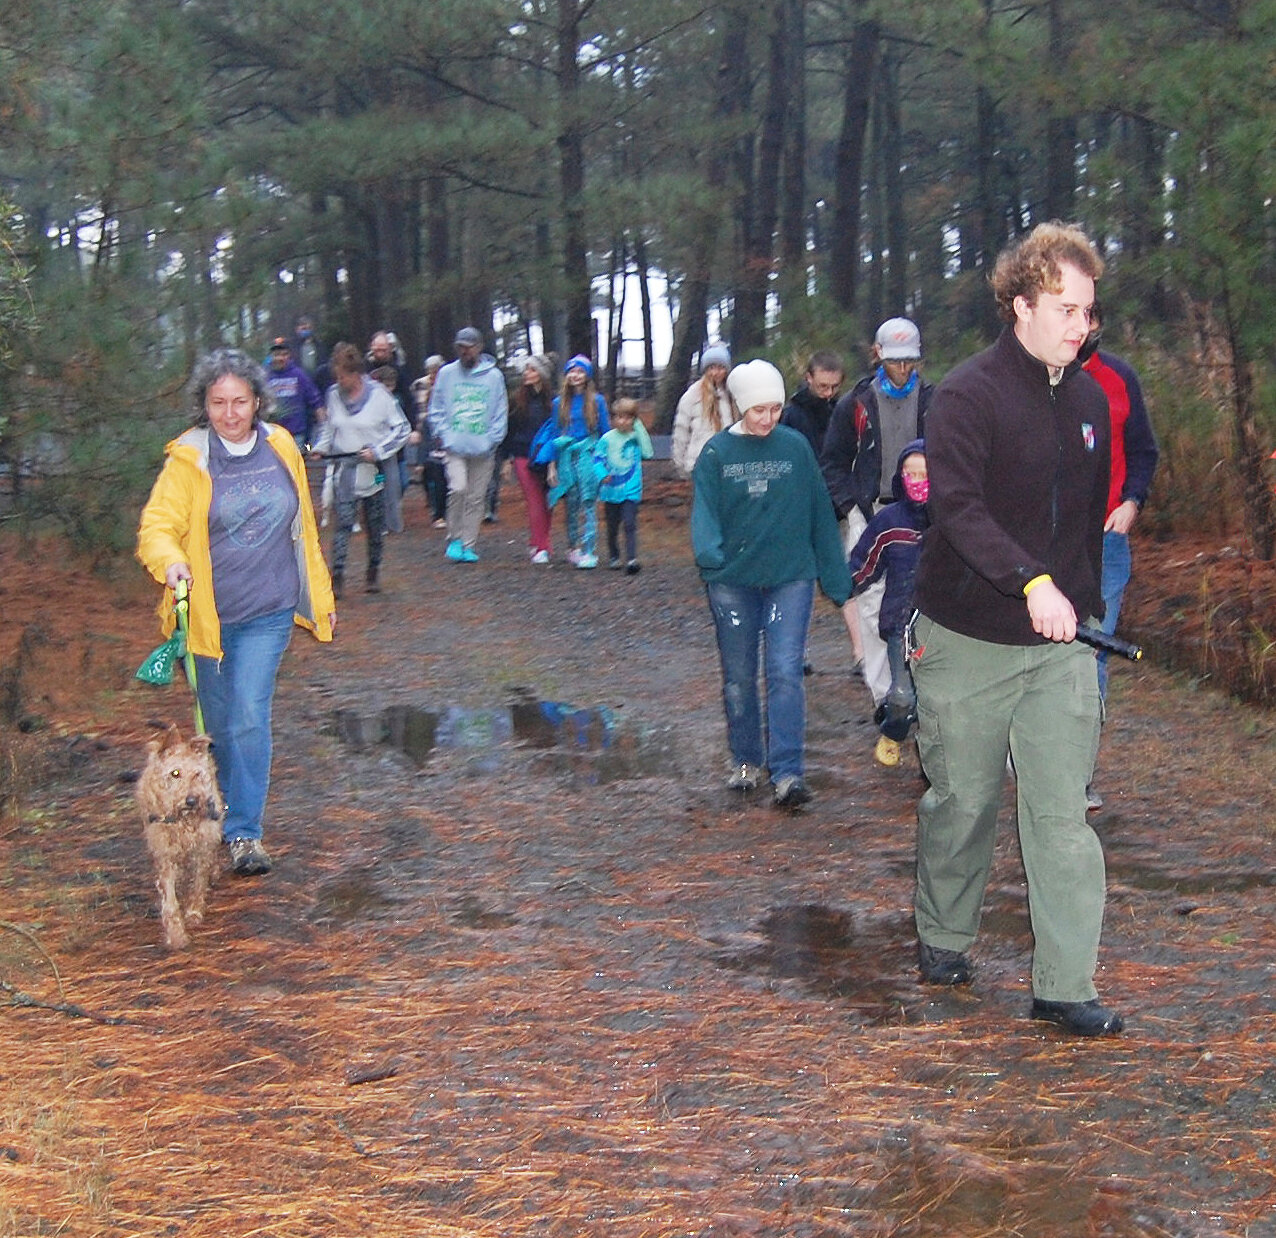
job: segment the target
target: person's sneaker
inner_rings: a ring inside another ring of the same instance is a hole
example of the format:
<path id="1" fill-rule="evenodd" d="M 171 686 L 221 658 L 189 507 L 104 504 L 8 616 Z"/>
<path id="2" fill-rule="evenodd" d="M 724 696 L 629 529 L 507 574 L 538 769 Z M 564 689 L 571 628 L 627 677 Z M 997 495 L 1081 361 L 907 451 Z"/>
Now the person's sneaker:
<path id="1" fill-rule="evenodd" d="M 567 555 L 567 561 L 573 566 L 580 566 L 580 561 L 582 557 L 582 552 L 577 548 L 571 548 Z"/>
<path id="2" fill-rule="evenodd" d="M 351 528 L 351 534 L 357 534 L 362 532 L 362 527 L 360 523 L 356 521 Z"/>
<path id="3" fill-rule="evenodd" d="M 483 515 L 483 523 L 490 524 L 494 524 L 498 523 L 498 516 L 494 513 L 490 512 Z"/>
<path id="4" fill-rule="evenodd" d="M 445 518 L 441 517 L 437 517 L 432 522 L 431 527 L 435 529 L 447 529 L 447 522 Z"/>
<path id="5" fill-rule="evenodd" d="M 636 559 L 630 559 L 625 566 L 625 571 L 627 575 L 637 575 L 641 570 L 641 563 Z"/>
<path id="6" fill-rule="evenodd" d="M 472 563 L 480 561 L 480 557 L 477 551 L 469 546 L 462 549 L 460 561 L 467 563 Z"/>
<path id="7" fill-rule="evenodd" d="M 881 765 L 887 767 L 895 767 L 900 764 L 901 754 L 899 742 L 882 734 L 878 740 L 874 750 L 874 759 Z"/>
<path id="8" fill-rule="evenodd" d="M 446 558 L 454 562 L 464 562 L 464 548 L 460 539 L 453 539 L 448 544 L 445 551 Z"/>
<path id="9" fill-rule="evenodd" d="M 1078 1036 L 1116 1035 L 1122 1031 L 1124 1026 L 1122 1017 L 1117 1013 L 1105 1007 L 1096 998 L 1083 1002 L 1057 1002 L 1034 998 L 1030 1018 L 1053 1023 Z"/>
<path id="10" fill-rule="evenodd" d="M 745 762 L 735 767 L 728 779 L 726 785 L 729 790 L 744 792 L 751 792 L 757 788 L 760 778 L 761 772 L 758 766 Z"/>
<path id="11" fill-rule="evenodd" d="M 622 569 L 624 565 L 622 561 L 619 557 L 614 556 L 609 559 L 608 566 L 610 570 L 617 571 Z"/>
<path id="12" fill-rule="evenodd" d="M 534 552 L 531 556 L 531 563 L 535 565 L 545 565 L 550 563 L 550 556 L 548 552 L 542 549 Z"/>
<path id="13" fill-rule="evenodd" d="M 581 569 L 593 569 L 597 567 L 598 563 L 597 556 L 593 554 L 581 553 L 576 562 L 576 566 Z"/>
<path id="14" fill-rule="evenodd" d="M 247 876 L 264 874 L 271 871 L 272 863 L 259 839 L 240 837 L 229 841 L 229 847 L 233 872 L 238 875 Z"/>
<path id="15" fill-rule="evenodd" d="M 972 972 L 969 961 L 962 952 L 919 943 L 918 959 L 920 976 L 923 983 L 935 985 L 956 986 L 971 983 Z"/>
<path id="16" fill-rule="evenodd" d="M 1087 784 L 1085 792 L 1087 811 L 1095 811 L 1102 808 L 1104 803 L 1103 798 L 1094 787 L 1093 784 Z"/>
<path id="17" fill-rule="evenodd" d="M 794 808 L 809 802 L 812 798 L 811 792 L 801 777 L 792 775 L 782 777 L 774 783 L 773 792 L 773 801 L 776 806 Z"/>

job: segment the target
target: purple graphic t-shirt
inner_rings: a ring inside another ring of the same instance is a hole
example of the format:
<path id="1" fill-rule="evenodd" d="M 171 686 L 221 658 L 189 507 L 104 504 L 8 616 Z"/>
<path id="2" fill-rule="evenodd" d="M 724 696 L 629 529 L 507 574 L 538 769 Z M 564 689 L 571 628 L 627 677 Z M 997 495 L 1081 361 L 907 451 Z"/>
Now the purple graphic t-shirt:
<path id="1" fill-rule="evenodd" d="M 291 533 L 299 505 L 296 488 L 281 458 L 266 444 L 264 434 L 259 428 L 253 450 L 242 456 L 231 455 L 215 432 L 209 434 L 209 464 L 213 493 L 209 516 L 209 534 L 217 612 L 222 623 L 236 623 L 298 605 L 300 579 Z"/>

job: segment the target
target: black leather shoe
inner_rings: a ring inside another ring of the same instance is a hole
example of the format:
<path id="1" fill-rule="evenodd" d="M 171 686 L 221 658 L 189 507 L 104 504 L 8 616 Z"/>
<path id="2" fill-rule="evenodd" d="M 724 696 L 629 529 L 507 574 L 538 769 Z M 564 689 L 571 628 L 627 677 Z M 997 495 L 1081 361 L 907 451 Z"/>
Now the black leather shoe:
<path id="1" fill-rule="evenodd" d="M 919 970 L 923 983 L 935 985 L 956 986 L 971 983 L 972 971 L 968 958 L 960 952 L 919 943 Z"/>
<path id="2" fill-rule="evenodd" d="M 1083 1002 L 1056 1002 L 1033 998 L 1031 1018 L 1057 1024 L 1074 1035 L 1085 1036 L 1114 1035 L 1123 1031 L 1123 1019 L 1119 1014 L 1105 1007 L 1096 998 Z"/>

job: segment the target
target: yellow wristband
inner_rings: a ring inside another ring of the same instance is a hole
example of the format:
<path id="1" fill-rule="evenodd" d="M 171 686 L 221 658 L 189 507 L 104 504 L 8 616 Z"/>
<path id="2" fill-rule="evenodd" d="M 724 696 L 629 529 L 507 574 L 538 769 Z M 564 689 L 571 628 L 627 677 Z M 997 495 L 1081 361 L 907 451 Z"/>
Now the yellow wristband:
<path id="1" fill-rule="evenodd" d="M 1026 598 L 1038 585 L 1053 580 L 1050 574 L 1041 574 L 1029 581 L 1023 588 L 1023 594 Z"/>

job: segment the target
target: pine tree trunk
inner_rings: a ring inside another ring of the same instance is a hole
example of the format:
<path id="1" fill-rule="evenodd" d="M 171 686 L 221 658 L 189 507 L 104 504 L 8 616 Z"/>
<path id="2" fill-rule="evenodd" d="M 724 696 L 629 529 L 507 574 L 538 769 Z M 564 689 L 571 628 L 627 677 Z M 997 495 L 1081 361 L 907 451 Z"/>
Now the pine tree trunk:
<path id="1" fill-rule="evenodd" d="M 1048 117 L 1045 129 L 1045 184 L 1042 218 L 1046 220 L 1056 219 L 1068 221 L 1073 218 L 1076 189 L 1076 161 L 1077 125 L 1075 116 L 1065 110 L 1072 95 L 1065 93 L 1062 97 L 1047 104 Z M 1048 0 L 1048 35 L 1050 78 L 1052 84 L 1068 77 L 1068 56 L 1075 32 L 1066 25 L 1062 0 Z"/>
<path id="2" fill-rule="evenodd" d="M 557 78 L 560 120 L 557 140 L 560 170 L 559 186 L 563 233 L 563 271 L 566 293 L 566 347 L 573 354 L 593 355 L 593 326 L 590 311 L 590 283 L 588 266 L 584 192 L 585 180 L 583 131 L 579 97 L 579 13 L 577 0 L 558 0 L 558 43 Z"/>
<path id="3" fill-rule="evenodd" d="M 779 234 L 781 298 L 805 295 L 807 282 L 806 123 L 806 77 L 805 32 L 806 0 L 788 0 L 789 52 L 789 112 L 784 144 L 782 200 Z"/>
<path id="4" fill-rule="evenodd" d="M 880 43 L 880 29 L 874 21 L 864 21 L 856 24 L 850 50 L 846 58 L 842 121 L 837 150 L 832 233 L 829 262 L 829 288 L 834 302 L 847 313 L 854 312 L 857 291 L 864 159 L 872 93 Z"/>
<path id="5" fill-rule="evenodd" d="M 673 331 L 671 353 L 657 389 L 655 426 L 665 432 L 672 423 L 678 400 L 690 382 L 692 358 L 704 342 L 711 279 L 723 223 L 722 202 L 728 182 L 728 158 L 724 142 L 712 141 L 705 179 L 711 200 L 700 217 L 696 231 L 698 242 L 688 257 L 686 274 L 678 291 L 679 307 Z M 722 50 L 717 72 L 717 95 L 714 120 L 725 126 L 747 103 L 747 49 L 751 10 L 747 1 L 725 5 Z"/>
<path id="6" fill-rule="evenodd" d="M 909 237 L 900 154 L 904 147 L 899 90 L 899 57 L 893 50 L 883 58 L 879 89 L 881 130 L 880 142 L 883 173 L 883 227 L 888 256 L 884 292 L 884 316 L 909 314 Z"/>
<path id="7" fill-rule="evenodd" d="M 761 132 L 757 145 L 757 168 L 750 167 L 749 186 L 740 199 L 741 219 L 747 239 L 743 249 L 743 265 L 738 277 L 733 324 L 733 343 L 737 355 L 744 356 L 765 346 L 766 309 L 771 274 L 774 268 L 774 242 L 779 205 L 780 176 L 791 82 L 789 67 L 789 0 L 773 0 L 767 95 Z M 752 142 L 747 148 L 752 165 Z"/>

